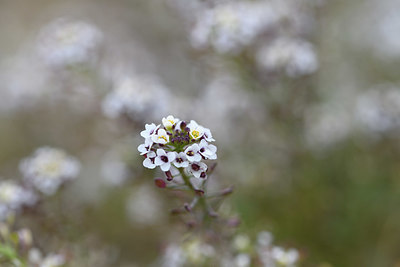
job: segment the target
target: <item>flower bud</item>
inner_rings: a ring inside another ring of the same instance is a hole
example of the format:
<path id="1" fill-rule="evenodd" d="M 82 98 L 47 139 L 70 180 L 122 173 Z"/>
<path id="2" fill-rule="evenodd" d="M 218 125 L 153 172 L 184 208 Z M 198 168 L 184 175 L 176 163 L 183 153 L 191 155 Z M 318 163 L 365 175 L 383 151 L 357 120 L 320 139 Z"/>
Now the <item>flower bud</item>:
<path id="1" fill-rule="evenodd" d="M 165 172 L 165 173 L 167 177 L 167 180 L 170 181 L 174 180 L 173 179 L 173 177 L 170 171 L 169 171 Z"/>
<path id="2" fill-rule="evenodd" d="M 163 179 L 159 178 L 156 178 L 154 181 L 156 186 L 160 188 L 164 188 L 166 187 L 166 183 Z"/>

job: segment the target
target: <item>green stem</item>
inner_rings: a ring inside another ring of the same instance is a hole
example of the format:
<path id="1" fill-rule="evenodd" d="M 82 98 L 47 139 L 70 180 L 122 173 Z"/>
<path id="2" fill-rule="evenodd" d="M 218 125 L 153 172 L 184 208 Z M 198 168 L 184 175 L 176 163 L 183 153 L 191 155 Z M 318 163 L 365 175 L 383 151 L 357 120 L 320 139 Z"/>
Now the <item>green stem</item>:
<path id="1" fill-rule="evenodd" d="M 199 195 L 196 189 L 192 184 L 190 181 L 190 177 L 189 177 L 185 174 L 183 170 L 179 169 L 181 170 L 179 170 L 185 184 L 186 185 L 187 185 L 192 192 L 197 199 L 198 197 L 198 203 L 202 206 L 204 213 L 204 217 L 210 216 L 209 215 L 209 208 L 205 198 L 205 194 L 203 195 Z M 207 188 L 203 188 L 204 192 L 206 189 Z"/>

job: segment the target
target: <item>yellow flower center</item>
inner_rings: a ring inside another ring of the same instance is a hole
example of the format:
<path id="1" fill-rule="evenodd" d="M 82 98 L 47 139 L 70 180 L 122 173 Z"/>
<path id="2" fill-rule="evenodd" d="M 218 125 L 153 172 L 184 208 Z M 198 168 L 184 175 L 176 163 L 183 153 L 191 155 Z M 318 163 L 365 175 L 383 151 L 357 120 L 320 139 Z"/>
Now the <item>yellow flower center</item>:
<path id="1" fill-rule="evenodd" d="M 47 174 L 53 175 L 57 174 L 60 170 L 60 163 L 56 161 L 52 162 L 49 162 L 43 166 L 43 167 L 42 171 Z"/>
<path id="2" fill-rule="evenodd" d="M 200 132 L 196 130 L 194 130 L 194 132 L 193 130 L 191 134 L 194 139 L 196 139 L 200 136 Z"/>
<path id="3" fill-rule="evenodd" d="M 172 120 L 167 120 L 173 125 L 176 123 Z"/>
<path id="4" fill-rule="evenodd" d="M 167 140 L 166 136 L 159 136 L 158 139 L 164 139 L 167 143 Z"/>

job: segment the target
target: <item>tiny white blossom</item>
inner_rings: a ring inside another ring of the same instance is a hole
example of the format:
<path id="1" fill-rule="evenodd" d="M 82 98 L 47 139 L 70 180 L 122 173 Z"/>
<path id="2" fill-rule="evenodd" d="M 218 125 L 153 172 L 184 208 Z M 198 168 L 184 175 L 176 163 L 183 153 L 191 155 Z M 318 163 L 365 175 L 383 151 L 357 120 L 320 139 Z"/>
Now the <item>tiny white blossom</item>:
<path id="1" fill-rule="evenodd" d="M 198 144 L 194 144 L 186 148 L 184 152 L 188 160 L 188 161 L 193 162 L 197 162 L 201 160 L 202 159 L 200 154 L 199 153 L 200 148 Z"/>
<path id="2" fill-rule="evenodd" d="M 175 160 L 176 156 L 176 152 L 166 152 L 162 149 L 157 149 L 157 156 L 155 159 L 155 164 L 158 166 L 160 166 L 161 170 L 165 172 L 170 170 L 171 166 L 171 162 L 172 162 Z"/>
<path id="3" fill-rule="evenodd" d="M 186 156 L 184 152 L 181 152 L 177 153 L 175 160 L 174 159 L 173 163 L 175 166 L 175 167 L 179 168 L 184 167 L 188 167 L 189 165 L 189 163 Z"/>
<path id="4" fill-rule="evenodd" d="M 212 134 L 210 130 L 211 129 L 206 128 L 202 128 L 204 129 L 204 135 L 203 135 L 206 141 L 211 142 L 215 141 L 215 140 L 212 136 Z"/>
<path id="5" fill-rule="evenodd" d="M 145 130 L 141 131 L 140 135 L 146 139 L 150 138 L 153 134 L 160 126 L 161 125 L 156 126 L 153 122 L 152 124 L 146 124 L 145 126 Z"/>
<path id="6" fill-rule="evenodd" d="M 138 146 L 138 151 L 140 152 L 140 156 L 141 155 L 147 154 L 150 150 L 151 147 L 153 143 L 151 140 L 151 138 L 146 138 L 145 141 L 145 143 Z"/>
<path id="7" fill-rule="evenodd" d="M 189 168 L 189 172 L 193 174 L 194 177 L 199 178 L 206 178 L 206 172 L 208 168 L 206 164 L 202 162 L 194 162 L 190 164 Z"/>
<path id="8" fill-rule="evenodd" d="M 151 138 L 154 143 L 163 144 L 167 144 L 169 141 L 169 137 L 167 133 L 164 129 L 160 129 L 152 135 Z"/>
<path id="9" fill-rule="evenodd" d="M 189 124 L 187 126 L 190 130 L 190 132 L 189 133 L 191 138 L 196 140 L 200 138 L 204 135 L 204 131 L 205 131 L 204 127 L 201 126 L 197 124 L 197 122 L 193 120 L 191 120 Z"/>
<path id="10" fill-rule="evenodd" d="M 150 152 L 146 154 L 146 157 L 143 162 L 143 166 L 150 169 L 154 169 L 156 166 L 155 162 L 154 162 L 156 157 L 156 153 L 152 151 L 150 151 Z"/>
<path id="11" fill-rule="evenodd" d="M 62 150 L 49 147 L 43 147 L 36 150 L 33 155 L 29 158 L 22 160 L 20 164 L 20 169 L 26 181 L 32 184 L 40 191 L 45 194 L 49 195 L 53 195 L 60 185 L 65 181 L 75 179 L 79 173 L 80 167 L 80 163 L 76 158 L 69 156 Z"/>
<path id="12" fill-rule="evenodd" d="M 169 130 L 172 129 L 173 126 L 177 124 L 176 123 L 180 120 L 176 118 L 175 119 L 172 115 L 168 115 L 170 116 L 167 116 L 167 118 L 163 118 L 162 121 L 163 126 L 167 129 Z"/>
<path id="13" fill-rule="evenodd" d="M 213 160 L 217 159 L 217 153 L 216 155 L 217 149 L 217 147 L 213 145 L 207 143 L 207 141 L 203 139 L 199 144 L 199 152 L 205 159 L 209 159 Z"/>

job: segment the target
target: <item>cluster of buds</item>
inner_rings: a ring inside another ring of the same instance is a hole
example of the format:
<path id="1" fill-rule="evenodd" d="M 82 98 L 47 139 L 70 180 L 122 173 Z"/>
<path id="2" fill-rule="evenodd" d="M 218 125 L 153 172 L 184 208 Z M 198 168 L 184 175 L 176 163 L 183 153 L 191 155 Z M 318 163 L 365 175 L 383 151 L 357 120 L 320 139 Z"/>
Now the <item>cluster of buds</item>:
<path id="1" fill-rule="evenodd" d="M 192 119 L 188 124 L 170 115 L 162 120 L 162 124 L 156 125 L 154 123 L 145 125 L 145 130 L 140 133 L 145 140 L 144 144 L 139 145 L 138 150 L 145 158 L 143 164 L 145 168 L 153 169 L 159 166 L 161 170 L 165 173 L 170 182 L 173 178 L 173 173 L 176 169 L 184 171 L 186 175 L 207 179 L 208 166 L 202 160 L 213 160 L 217 159 L 217 147 L 208 143 L 214 141 L 210 130 L 200 125 Z M 175 170 L 172 166 L 176 167 Z"/>

